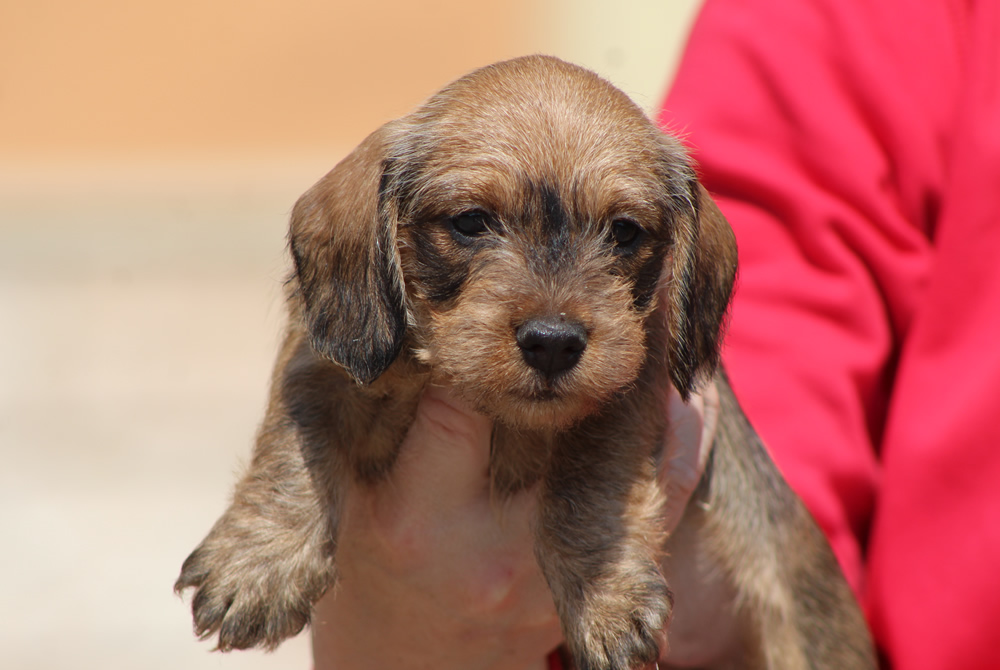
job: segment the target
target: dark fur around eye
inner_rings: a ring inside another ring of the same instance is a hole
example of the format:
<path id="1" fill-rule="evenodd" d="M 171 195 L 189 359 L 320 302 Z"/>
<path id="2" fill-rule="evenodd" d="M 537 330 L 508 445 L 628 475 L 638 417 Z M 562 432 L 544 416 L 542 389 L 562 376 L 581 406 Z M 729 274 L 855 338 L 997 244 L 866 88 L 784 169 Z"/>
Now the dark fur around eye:
<path id="1" fill-rule="evenodd" d="M 418 261 L 412 275 L 408 280 L 433 303 L 440 303 L 448 301 L 456 296 L 466 281 L 469 269 L 468 258 L 475 251 L 471 249 L 457 250 L 445 243 L 446 233 L 438 227 L 417 226 L 411 229 L 411 244 Z M 457 234 L 452 228 L 451 236 L 456 238 Z M 470 240 L 462 246 L 471 245 L 474 240 Z"/>
<path id="2" fill-rule="evenodd" d="M 625 218 L 621 218 L 613 220 L 609 233 L 609 238 L 618 253 L 629 254 L 635 251 L 640 244 L 644 236 L 644 232 L 637 222 Z"/>
<path id="3" fill-rule="evenodd" d="M 462 244 L 470 244 L 476 239 L 490 230 L 490 218 L 488 214 L 479 210 L 471 210 L 454 216 L 448 217 L 447 222 L 453 237 Z"/>

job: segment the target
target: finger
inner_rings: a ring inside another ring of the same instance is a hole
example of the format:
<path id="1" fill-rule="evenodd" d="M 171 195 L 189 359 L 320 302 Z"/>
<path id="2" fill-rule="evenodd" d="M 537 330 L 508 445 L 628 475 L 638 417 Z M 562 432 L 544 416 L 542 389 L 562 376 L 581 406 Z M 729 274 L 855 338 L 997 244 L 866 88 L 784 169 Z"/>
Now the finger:
<path id="1" fill-rule="evenodd" d="M 671 532 L 680 521 L 686 506 L 704 471 L 714 438 L 717 423 L 719 403 L 717 389 L 711 383 L 703 392 L 692 394 L 687 404 L 683 401 L 677 391 L 671 388 L 667 398 L 668 433 L 661 463 L 660 477 L 667 499 L 665 513 L 666 529 Z"/>
<path id="2" fill-rule="evenodd" d="M 410 504 L 422 506 L 430 511 L 460 507 L 480 498 L 488 491 L 488 477 L 491 425 L 490 419 L 478 413 L 443 387 L 431 386 L 424 393 L 419 403 L 414 421 L 402 443 L 398 461 L 394 469 L 392 480 L 397 493 Z"/>
<path id="3" fill-rule="evenodd" d="M 464 513 L 477 513 L 482 521 L 489 519 L 489 526 L 500 541 L 527 534 L 537 501 L 532 488 L 502 499 L 490 497 L 490 464 L 492 420 L 474 410 L 446 387 L 435 386 L 427 389 L 418 408 L 416 419 L 401 447 L 401 462 L 395 485 L 408 504 L 417 505 L 427 514 L 445 514 L 450 511 L 460 510 Z"/>
<path id="4" fill-rule="evenodd" d="M 714 382 L 708 385 L 702 392 L 703 412 L 702 434 L 699 453 L 699 479 L 704 472 L 716 435 L 721 412 L 721 402 L 718 388 Z"/>
<path id="5" fill-rule="evenodd" d="M 700 464 L 703 462 L 700 453 L 705 434 L 704 416 L 705 408 L 704 396 L 700 393 L 692 393 L 687 403 L 675 389 L 671 386 L 667 399 L 668 430 L 661 467 L 661 476 L 673 484 L 688 483 L 700 476 Z"/>

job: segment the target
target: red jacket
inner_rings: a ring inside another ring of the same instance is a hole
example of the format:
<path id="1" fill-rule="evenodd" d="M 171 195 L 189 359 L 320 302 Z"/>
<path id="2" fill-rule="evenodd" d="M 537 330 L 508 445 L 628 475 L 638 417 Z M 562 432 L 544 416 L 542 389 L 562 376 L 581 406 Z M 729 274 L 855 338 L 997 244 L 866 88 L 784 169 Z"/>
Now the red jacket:
<path id="1" fill-rule="evenodd" d="M 983 0 L 708 0 L 694 29 L 680 71 L 659 119 L 664 127 L 685 136 L 707 184 L 736 230 L 742 266 L 724 358 L 738 396 L 792 485 L 805 500 L 830 539 L 850 581 L 863 598 L 876 638 L 890 665 L 898 670 L 1000 669 L 1000 3 Z"/>

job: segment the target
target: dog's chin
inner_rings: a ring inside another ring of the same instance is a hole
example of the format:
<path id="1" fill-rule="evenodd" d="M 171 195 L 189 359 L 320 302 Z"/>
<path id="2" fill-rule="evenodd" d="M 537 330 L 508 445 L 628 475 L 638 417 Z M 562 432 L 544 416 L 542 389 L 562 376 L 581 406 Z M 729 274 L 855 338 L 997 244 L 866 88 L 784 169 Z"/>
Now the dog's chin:
<path id="1" fill-rule="evenodd" d="M 490 394 L 480 395 L 473 400 L 478 411 L 512 428 L 531 431 L 554 432 L 564 430 L 573 426 L 597 410 L 601 400 L 589 394 L 572 393 L 560 388 L 532 388 L 527 390 L 509 389 L 503 393 L 496 395 Z"/>
<path id="2" fill-rule="evenodd" d="M 571 427 L 593 412 L 597 405 L 591 401 L 587 402 L 582 399 L 568 399 L 552 395 L 516 396 L 512 395 L 479 406 L 479 411 L 510 427 L 521 430 L 552 432 L 563 430 Z"/>
<path id="3" fill-rule="evenodd" d="M 427 362 L 434 383 L 449 386 L 479 412 L 504 425 L 519 430 L 553 433 L 568 429 L 600 410 L 604 403 L 633 383 L 638 373 L 641 358 L 616 355 L 611 362 L 595 357 L 593 361 L 583 361 L 574 368 L 552 377 L 542 374 L 529 366 L 518 356 L 495 356 L 491 359 L 473 356 L 461 357 L 454 355 L 455 346 L 444 350 L 448 356 L 434 356 L 428 351 L 421 358 Z"/>

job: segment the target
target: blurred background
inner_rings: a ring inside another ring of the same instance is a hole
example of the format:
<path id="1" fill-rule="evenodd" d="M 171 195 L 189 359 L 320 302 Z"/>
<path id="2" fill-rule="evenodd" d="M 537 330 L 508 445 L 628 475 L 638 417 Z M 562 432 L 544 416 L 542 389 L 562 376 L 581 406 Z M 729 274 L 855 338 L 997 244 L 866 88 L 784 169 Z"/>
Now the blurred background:
<path id="1" fill-rule="evenodd" d="M 170 591 L 181 563 L 222 510 L 262 415 L 270 368 L 283 318 L 284 233 L 293 200 L 381 123 L 404 114 L 448 81 L 478 66 L 529 52 L 551 53 L 588 66 L 611 79 L 648 110 L 655 108 L 668 83 L 698 3 L 692 0 L 508 0 L 502 3 L 453 0 L 347 2 L 343 0 L 0 0 L 0 544 L 0 573 L 7 576 L 0 598 L 0 665 L 6 668 L 309 668 L 307 635 L 285 644 L 275 653 L 215 654 L 192 637 L 187 604 Z"/>

